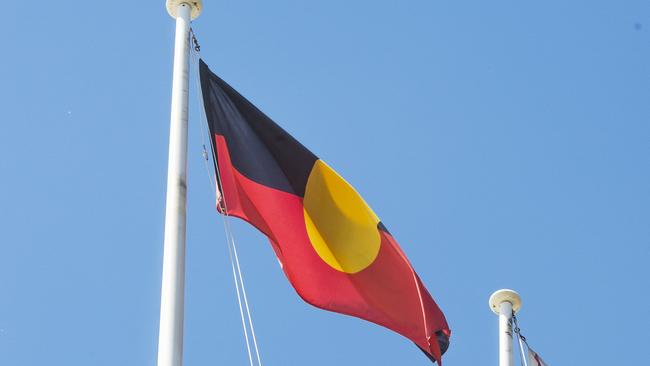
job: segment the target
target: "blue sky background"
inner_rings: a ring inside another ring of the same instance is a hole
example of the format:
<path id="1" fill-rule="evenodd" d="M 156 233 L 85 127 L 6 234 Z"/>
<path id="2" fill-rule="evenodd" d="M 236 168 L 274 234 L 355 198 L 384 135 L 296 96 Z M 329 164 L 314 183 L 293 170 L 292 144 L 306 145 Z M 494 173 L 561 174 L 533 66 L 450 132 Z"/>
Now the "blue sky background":
<path id="1" fill-rule="evenodd" d="M 497 319 L 486 306 L 489 294 L 505 286 L 519 291 L 524 301 L 519 317 L 524 334 L 550 365 L 646 364 L 650 311 L 650 4 L 646 1 L 374 1 L 223 1 L 205 1 L 205 12 L 194 24 L 206 62 L 220 75 L 337 170 L 357 188 L 396 237 L 448 319 L 454 335 L 445 365 L 497 364 Z M 0 228 L 0 365 L 154 365 L 156 358 L 174 23 L 161 1 L 130 2 L 46 1 L 6 2 L 0 27 L 3 49 L 0 59 Z M 264 236 L 238 221 L 234 226 L 264 365 L 428 365 L 426 358 L 407 340 L 373 324 L 313 308 L 301 301 L 285 279 Z M 221 221 L 217 214 L 202 158 L 196 89 L 191 97 L 185 351 L 185 365 L 246 365 L 247 361 Z"/>

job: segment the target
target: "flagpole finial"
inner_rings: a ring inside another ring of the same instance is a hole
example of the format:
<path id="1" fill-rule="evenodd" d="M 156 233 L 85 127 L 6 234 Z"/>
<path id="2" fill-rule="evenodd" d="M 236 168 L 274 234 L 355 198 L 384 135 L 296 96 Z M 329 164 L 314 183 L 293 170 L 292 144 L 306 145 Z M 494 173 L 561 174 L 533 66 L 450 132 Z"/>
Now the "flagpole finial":
<path id="1" fill-rule="evenodd" d="M 172 18 L 176 19 L 177 15 L 177 11 L 178 7 L 184 4 L 191 7 L 191 20 L 195 19 L 199 16 L 203 9 L 202 0 L 166 0 L 166 8 L 169 14 Z"/>
<path id="2" fill-rule="evenodd" d="M 490 297 L 489 301 L 489 305 L 491 309 L 495 314 L 500 315 L 500 304 L 504 302 L 508 302 L 512 304 L 512 309 L 515 314 L 521 307 L 521 299 L 519 295 L 516 291 L 508 289 L 502 289 L 494 292 Z"/>

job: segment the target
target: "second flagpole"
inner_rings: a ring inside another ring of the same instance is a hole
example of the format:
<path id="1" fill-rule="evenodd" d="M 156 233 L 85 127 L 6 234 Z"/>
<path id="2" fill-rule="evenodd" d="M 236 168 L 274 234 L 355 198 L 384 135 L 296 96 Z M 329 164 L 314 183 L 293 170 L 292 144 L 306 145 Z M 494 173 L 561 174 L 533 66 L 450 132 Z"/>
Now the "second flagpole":
<path id="1" fill-rule="evenodd" d="M 521 299 L 517 292 L 507 289 L 503 289 L 497 291 L 492 294 L 489 300 L 489 305 L 492 311 L 499 316 L 499 366 L 514 366 L 513 343 L 513 339 L 512 316 L 521 308 Z"/>
<path id="2" fill-rule="evenodd" d="M 190 21 L 198 16 L 202 9 L 201 0 L 166 0 L 167 12 L 176 20 L 170 127 L 166 205 L 163 253 L 163 265 L 161 295 L 160 322 L 158 345 L 158 366 L 182 366 L 184 303 L 186 209 L 187 181 L 187 150 L 189 71 L 189 33 Z"/>

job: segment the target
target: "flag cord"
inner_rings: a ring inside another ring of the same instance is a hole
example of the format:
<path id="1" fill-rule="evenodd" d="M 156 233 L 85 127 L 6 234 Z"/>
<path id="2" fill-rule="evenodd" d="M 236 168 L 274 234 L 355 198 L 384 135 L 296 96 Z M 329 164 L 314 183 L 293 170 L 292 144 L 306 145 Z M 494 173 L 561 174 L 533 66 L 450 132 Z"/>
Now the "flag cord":
<path id="1" fill-rule="evenodd" d="M 526 339 L 521 333 L 516 316 L 515 315 L 514 310 L 511 318 L 511 322 L 512 322 L 514 326 L 513 329 L 514 332 L 517 336 L 519 346 L 521 361 L 521 365 L 526 366 L 528 366 L 526 354 L 523 347 L 524 343 L 528 346 Z"/>
<path id="2" fill-rule="evenodd" d="M 240 290 L 240 284 L 236 270 L 240 269 L 239 265 L 235 266 L 235 259 L 233 255 L 234 237 L 231 230 L 228 219 L 228 215 L 224 215 L 223 219 L 224 229 L 226 236 L 226 242 L 229 254 L 237 298 L 246 345 L 247 352 L 250 365 L 253 366 L 253 360 L 248 333 L 248 327 L 244 315 L 244 311 L 242 303 L 242 294 Z M 218 202 L 218 190 L 216 182 L 216 178 L 212 176 L 209 169 L 208 156 L 205 146 L 205 133 L 203 123 L 199 126 L 200 128 L 202 137 L 203 149 L 202 153 L 210 182 L 211 187 L 213 187 L 213 191 Z M 198 70 L 198 56 L 196 48 L 194 48 L 194 52 L 192 52 L 195 70 Z M 201 107 L 203 111 L 202 99 L 201 96 L 198 96 Z M 198 76 L 196 79 L 198 84 Z M 203 113 L 200 114 L 204 117 Z"/>
<path id="3" fill-rule="evenodd" d="M 220 192 L 218 187 L 222 187 L 221 176 L 214 156 L 213 157 L 216 176 L 212 174 L 209 164 L 209 156 L 206 148 L 204 127 L 207 126 L 207 120 L 201 94 L 200 77 L 198 67 L 198 62 L 200 58 L 200 46 L 192 29 L 190 28 L 191 39 L 194 45 L 193 50 L 191 53 L 196 75 L 195 79 L 197 86 L 199 103 L 201 110 L 201 120 L 199 128 L 201 132 L 202 144 L 202 155 L 210 183 L 218 205 L 222 207 L 224 227 L 233 276 L 244 334 L 249 361 L 250 365 L 253 366 L 253 360 L 248 332 L 249 325 L 258 366 L 262 366 L 260 355 L 255 333 L 250 309 L 244 284 L 243 276 L 237 252 L 234 235 L 229 220 L 230 217 L 225 198 Z M 214 154 L 214 148 L 210 138 L 210 145 Z M 244 307 L 246 312 L 247 324 L 244 314 Z M 242 307 L 242 297 L 244 305 Z"/>

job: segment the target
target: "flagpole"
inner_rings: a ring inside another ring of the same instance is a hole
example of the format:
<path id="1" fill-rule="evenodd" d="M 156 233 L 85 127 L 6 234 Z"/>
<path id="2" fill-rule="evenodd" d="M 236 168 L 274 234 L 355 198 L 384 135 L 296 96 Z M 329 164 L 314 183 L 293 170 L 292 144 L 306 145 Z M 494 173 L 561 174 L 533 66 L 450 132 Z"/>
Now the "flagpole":
<path id="1" fill-rule="evenodd" d="M 185 260 L 187 152 L 189 70 L 189 28 L 190 20 L 196 18 L 202 10 L 201 0 L 166 0 L 167 12 L 176 20 L 170 127 L 168 165 L 167 189 L 165 219 L 159 336 L 158 343 L 158 366 L 182 366 Z"/>
<path id="2" fill-rule="evenodd" d="M 497 291 L 492 294 L 489 300 L 489 305 L 492 311 L 499 316 L 499 366 L 514 366 L 513 345 L 513 340 L 512 317 L 521 307 L 521 299 L 517 292 L 507 289 L 503 289 Z"/>

